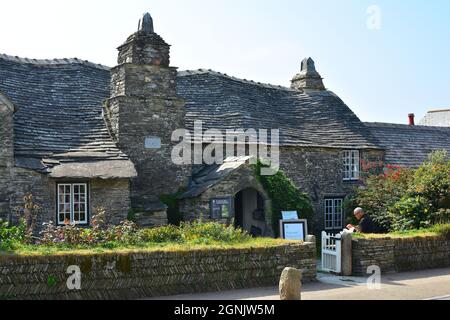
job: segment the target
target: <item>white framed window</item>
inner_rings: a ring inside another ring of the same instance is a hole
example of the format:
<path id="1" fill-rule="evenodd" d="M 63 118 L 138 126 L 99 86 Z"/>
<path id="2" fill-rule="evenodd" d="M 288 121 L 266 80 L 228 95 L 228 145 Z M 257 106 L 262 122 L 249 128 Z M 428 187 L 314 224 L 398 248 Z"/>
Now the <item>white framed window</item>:
<path id="1" fill-rule="evenodd" d="M 360 177 L 360 151 L 358 150 L 345 150 L 343 153 L 343 159 L 344 181 L 358 180 Z"/>
<path id="2" fill-rule="evenodd" d="M 326 230 L 332 230 L 343 229 L 343 198 L 325 198 L 325 219 L 324 221 Z"/>
<path id="3" fill-rule="evenodd" d="M 57 185 L 57 221 L 60 226 L 68 222 L 72 224 L 88 224 L 88 187 L 86 183 L 62 183 Z"/>

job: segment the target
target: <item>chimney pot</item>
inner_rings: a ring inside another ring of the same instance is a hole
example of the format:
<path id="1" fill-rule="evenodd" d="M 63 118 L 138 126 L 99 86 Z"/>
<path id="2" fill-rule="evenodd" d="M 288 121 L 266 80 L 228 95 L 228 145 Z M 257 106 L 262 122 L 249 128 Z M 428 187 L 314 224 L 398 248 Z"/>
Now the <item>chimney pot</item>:
<path id="1" fill-rule="evenodd" d="M 409 121 L 409 125 L 411 126 L 415 126 L 415 114 L 412 113 L 408 115 Z"/>

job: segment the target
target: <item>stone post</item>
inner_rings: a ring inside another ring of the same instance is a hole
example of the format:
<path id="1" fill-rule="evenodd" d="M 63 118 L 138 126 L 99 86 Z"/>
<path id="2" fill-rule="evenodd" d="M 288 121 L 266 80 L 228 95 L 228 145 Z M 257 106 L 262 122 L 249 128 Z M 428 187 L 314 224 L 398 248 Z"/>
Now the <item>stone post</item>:
<path id="1" fill-rule="evenodd" d="M 342 234 L 341 241 L 341 245 L 342 243 L 341 250 L 341 261 L 342 269 L 341 271 L 343 276 L 351 276 L 352 274 L 352 233 L 350 232 L 345 232 Z"/>
<path id="2" fill-rule="evenodd" d="M 280 296 L 280 300 L 301 300 L 302 273 L 302 271 L 294 268 L 285 268 L 282 273 L 280 280 L 279 286 Z"/>

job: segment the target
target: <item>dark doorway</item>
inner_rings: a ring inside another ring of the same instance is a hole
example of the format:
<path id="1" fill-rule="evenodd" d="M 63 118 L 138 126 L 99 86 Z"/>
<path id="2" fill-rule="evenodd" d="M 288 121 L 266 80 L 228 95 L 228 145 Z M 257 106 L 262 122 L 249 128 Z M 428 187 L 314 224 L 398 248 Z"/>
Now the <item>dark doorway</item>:
<path id="1" fill-rule="evenodd" d="M 235 213 L 235 226 L 244 230 L 255 236 L 260 236 L 264 234 L 266 229 L 265 208 L 265 201 L 262 195 L 254 189 L 249 188 L 241 191 L 235 195 L 235 201 L 234 205 Z"/>
<path id="2" fill-rule="evenodd" d="M 244 225 L 243 224 L 243 213 L 244 215 L 243 208 L 243 195 L 242 191 L 235 195 L 235 227 L 243 229 Z"/>

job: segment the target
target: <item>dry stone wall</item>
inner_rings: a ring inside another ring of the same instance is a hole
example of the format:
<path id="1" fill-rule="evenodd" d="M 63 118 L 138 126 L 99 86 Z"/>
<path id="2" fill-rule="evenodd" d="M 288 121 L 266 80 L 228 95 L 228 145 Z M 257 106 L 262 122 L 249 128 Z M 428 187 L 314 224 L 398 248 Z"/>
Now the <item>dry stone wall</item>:
<path id="1" fill-rule="evenodd" d="M 369 266 L 375 265 L 380 267 L 382 273 L 395 272 L 402 272 L 438 268 L 450 267 L 450 240 L 440 237 L 434 237 L 387 238 L 371 239 L 353 239 L 352 244 L 352 256 L 353 274 L 358 275 L 365 275 Z"/>
<path id="2" fill-rule="evenodd" d="M 303 270 L 303 281 L 314 281 L 316 276 L 315 243 L 296 243 L 262 248 L 240 249 L 221 249 L 168 252 L 137 252 L 125 254 L 114 253 L 106 254 L 78 255 L 74 254 L 53 256 L 18 256 L 0 255 L 0 299 L 131 299 L 189 293 L 206 292 L 277 285 L 284 268 L 291 267 Z M 68 277 L 67 270 L 68 266 L 79 266 L 81 273 L 81 290 L 69 290 L 66 285 Z"/>

